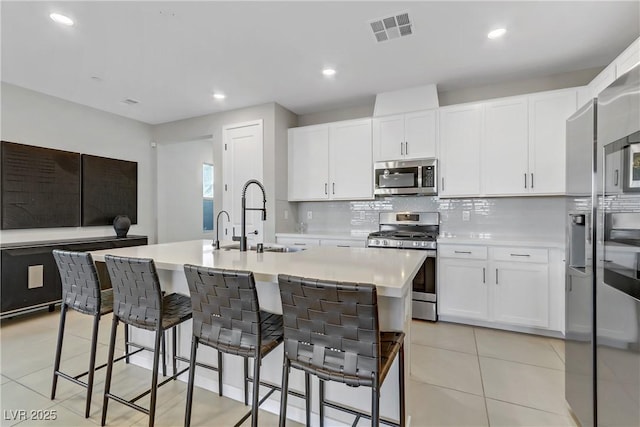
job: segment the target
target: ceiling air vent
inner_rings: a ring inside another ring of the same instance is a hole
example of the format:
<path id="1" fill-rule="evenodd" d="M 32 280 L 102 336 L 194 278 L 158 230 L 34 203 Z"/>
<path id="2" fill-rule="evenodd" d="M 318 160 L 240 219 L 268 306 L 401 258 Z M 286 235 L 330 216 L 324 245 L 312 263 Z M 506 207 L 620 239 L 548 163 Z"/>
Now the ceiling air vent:
<path id="1" fill-rule="evenodd" d="M 128 105 L 135 105 L 139 103 L 139 101 L 133 99 L 127 98 L 121 101 L 121 102 Z"/>
<path id="2" fill-rule="evenodd" d="M 378 19 L 369 22 L 370 25 L 377 42 L 381 42 L 413 34 L 411 21 L 407 12 L 402 13 L 399 13 L 392 16 Z"/>

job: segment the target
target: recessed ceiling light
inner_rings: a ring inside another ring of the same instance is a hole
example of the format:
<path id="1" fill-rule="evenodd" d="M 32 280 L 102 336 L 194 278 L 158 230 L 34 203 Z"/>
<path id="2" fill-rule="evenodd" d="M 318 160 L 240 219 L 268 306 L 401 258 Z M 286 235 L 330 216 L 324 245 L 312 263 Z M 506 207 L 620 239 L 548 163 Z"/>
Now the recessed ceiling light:
<path id="1" fill-rule="evenodd" d="M 226 95 L 222 93 L 214 93 L 213 96 L 216 99 L 221 100 L 226 98 Z"/>
<path id="2" fill-rule="evenodd" d="M 50 16 L 51 19 L 56 22 L 67 26 L 72 26 L 74 25 L 74 21 L 70 18 L 64 15 L 56 13 L 51 13 Z"/>
<path id="3" fill-rule="evenodd" d="M 322 70 L 323 75 L 326 76 L 332 76 L 336 74 L 336 70 L 331 68 L 326 68 Z"/>
<path id="4" fill-rule="evenodd" d="M 487 36 L 490 39 L 495 39 L 501 37 L 506 33 L 506 29 L 502 28 L 498 28 L 500 29 L 496 29 L 489 32 Z"/>

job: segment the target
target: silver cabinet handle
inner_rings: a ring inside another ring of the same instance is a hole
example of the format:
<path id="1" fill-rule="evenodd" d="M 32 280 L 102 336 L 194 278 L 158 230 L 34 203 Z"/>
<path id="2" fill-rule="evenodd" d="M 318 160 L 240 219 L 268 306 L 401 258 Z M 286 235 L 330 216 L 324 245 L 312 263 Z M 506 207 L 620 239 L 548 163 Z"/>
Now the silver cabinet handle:
<path id="1" fill-rule="evenodd" d="M 408 155 L 408 142 L 405 142 L 405 155 Z"/>
<path id="2" fill-rule="evenodd" d="M 461 251 L 455 250 L 454 253 L 463 254 L 470 254 L 473 252 L 469 251 Z"/>
<path id="3" fill-rule="evenodd" d="M 495 282 L 497 286 L 499 284 L 498 277 L 498 268 L 496 268 L 496 282 Z"/>
<path id="4" fill-rule="evenodd" d="M 614 186 L 618 186 L 619 180 L 619 170 L 617 169 L 616 168 L 615 173 Z"/>
<path id="5" fill-rule="evenodd" d="M 511 253 L 510 256 L 515 257 L 529 257 L 532 255 L 528 254 L 517 254 Z"/>
<path id="6" fill-rule="evenodd" d="M 445 178 L 443 177 L 441 178 L 442 184 L 442 191 L 446 190 L 445 189 Z"/>
<path id="7" fill-rule="evenodd" d="M 486 270 L 484 266 L 483 269 L 483 283 L 486 283 Z"/>
<path id="8" fill-rule="evenodd" d="M 335 183 L 336 182 L 332 183 L 332 194 L 335 195 Z"/>
<path id="9" fill-rule="evenodd" d="M 325 185 L 325 191 L 324 191 L 327 196 L 328 192 L 328 185 L 327 183 L 323 184 Z"/>
<path id="10" fill-rule="evenodd" d="M 306 246 L 306 243 L 294 242 L 294 245 L 301 246 Z"/>
<path id="11" fill-rule="evenodd" d="M 568 276 L 568 291 L 571 292 L 572 292 L 572 276 Z"/>
<path id="12" fill-rule="evenodd" d="M 347 245 L 337 245 L 337 247 L 343 247 L 347 248 L 351 246 Z"/>
<path id="13" fill-rule="evenodd" d="M 531 173 L 531 187 L 533 190 L 534 186 L 534 175 L 535 174 Z"/>
<path id="14" fill-rule="evenodd" d="M 527 175 L 528 174 L 524 173 L 524 188 L 527 189 Z"/>
<path id="15" fill-rule="evenodd" d="M 403 142 L 400 143 L 401 147 L 401 155 L 404 155 L 403 148 Z"/>

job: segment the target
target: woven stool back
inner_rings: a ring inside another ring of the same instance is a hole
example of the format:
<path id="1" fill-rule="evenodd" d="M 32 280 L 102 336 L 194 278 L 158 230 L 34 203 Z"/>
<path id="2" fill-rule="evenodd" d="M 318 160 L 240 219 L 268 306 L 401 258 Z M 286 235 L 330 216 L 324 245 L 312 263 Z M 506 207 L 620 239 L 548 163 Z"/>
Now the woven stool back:
<path id="1" fill-rule="evenodd" d="M 260 311 L 253 273 L 249 271 L 241 271 L 218 269 L 192 265 L 185 265 L 184 269 L 191 296 L 193 316 L 193 333 L 202 342 L 228 353 L 253 357 L 259 355 L 261 339 Z"/>
<path id="2" fill-rule="evenodd" d="M 370 387 L 380 370 L 380 344 L 376 288 L 369 284 L 345 283 L 318 280 L 285 275 L 278 276 L 283 312 L 285 354 L 294 366 L 316 375 L 323 379 L 342 382 L 354 386 L 365 385 Z"/>
<path id="3" fill-rule="evenodd" d="M 61 277 L 63 295 L 62 300 L 68 306 L 80 312 L 91 315 L 95 315 L 99 313 L 101 308 L 101 291 L 98 276 L 90 253 L 56 250 L 52 252 Z"/>
<path id="4" fill-rule="evenodd" d="M 162 296 L 159 279 L 152 259 L 134 258 L 105 255 L 105 261 L 112 285 L 114 294 L 114 312 L 124 323 L 148 330 L 156 330 L 162 326 Z"/>

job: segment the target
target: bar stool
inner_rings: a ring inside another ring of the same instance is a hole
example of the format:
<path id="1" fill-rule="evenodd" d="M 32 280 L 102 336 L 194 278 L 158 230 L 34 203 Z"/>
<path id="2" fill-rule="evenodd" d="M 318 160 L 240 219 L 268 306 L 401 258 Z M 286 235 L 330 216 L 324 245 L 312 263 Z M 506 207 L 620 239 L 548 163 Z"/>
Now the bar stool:
<path id="1" fill-rule="evenodd" d="M 260 367 L 262 358 L 276 348 L 283 338 L 282 316 L 260 310 L 253 273 L 249 271 L 224 270 L 185 264 L 184 269 L 191 296 L 193 315 L 193 334 L 190 361 L 190 368 L 185 416 L 185 426 L 190 426 L 197 350 L 199 344 L 203 344 L 218 350 L 219 392 L 222 396 L 222 360 L 221 353 L 225 353 L 242 356 L 244 360 L 244 380 L 245 404 L 247 404 L 248 358 L 254 358 L 253 394 L 251 414 L 253 427 L 258 426 L 258 407 L 277 388 L 272 386 L 268 394 L 259 403 Z M 236 426 L 241 424 L 248 416 L 247 414 Z"/>
<path id="2" fill-rule="evenodd" d="M 284 275 L 278 275 L 284 323 L 284 359 L 280 416 L 280 426 L 285 426 L 289 370 L 293 367 L 319 377 L 320 425 L 324 425 L 324 406 L 344 410 L 357 416 L 354 426 L 361 417 L 369 417 L 365 414 L 324 400 L 324 381 L 335 381 L 355 387 L 361 386 L 372 387 L 372 407 L 371 416 L 372 426 L 378 426 L 380 421 L 379 408 L 380 388 L 388 373 L 394 359 L 399 353 L 399 403 L 400 407 L 399 426 L 405 426 L 404 367 L 404 332 L 381 332 L 379 326 L 376 288 L 370 284 L 328 281 Z M 394 425 L 398 424 L 383 420 L 383 422 Z"/>
<path id="3" fill-rule="evenodd" d="M 90 253 L 68 251 L 56 249 L 52 251 L 58 268 L 62 285 L 62 297 L 59 328 L 55 356 L 51 395 L 51 400 L 55 399 L 58 378 L 61 377 L 87 389 L 85 413 L 85 418 L 89 418 L 95 371 L 104 368 L 107 364 L 95 366 L 99 324 L 101 316 L 113 312 L 113 293 L 111 289 L 101 290 L 98 275 Z M 72 309 L 80 313 L 94 317 L 88 371 L 72 376 L 60 370 L 61 357 L 67 310 Z M 141 348 L 129 354 L 128 350 L 128 334 L 125 330 L 125 354 L 113 361 L 119 361 L 142 350 Z M 79 379 L 88 375 L 87 383 Z"/>
<path id="4" fill-rule="evenodd" d="M 191 305 L 189 297 L 175 293 L 163 296 L 153 259 L 134 258 L 105 255 L 105 261 L 112 284 L 114 295 L 114 308 L 103 402 L 101 425 L 105 426 L 109 398 L 149 415 L 149 427 L 154 425 L 157 394 L 157 389 L 188 370 L 188 367 L 177 373 L 177 358 L 176 329 L 179 324 L 191 319 Z M 129 400 L 111 393 L 111 383 L 115 343 L 118 325 L 120 321 L 127 325 L 155 332 L 152 379 L 150 389 Z M 162 382 L 158 384 L 159 355 L 163 332 L 172 328 L 173 375 Z M 150 409 L 139 406 L 135 402 L 150 393 Z"/>

